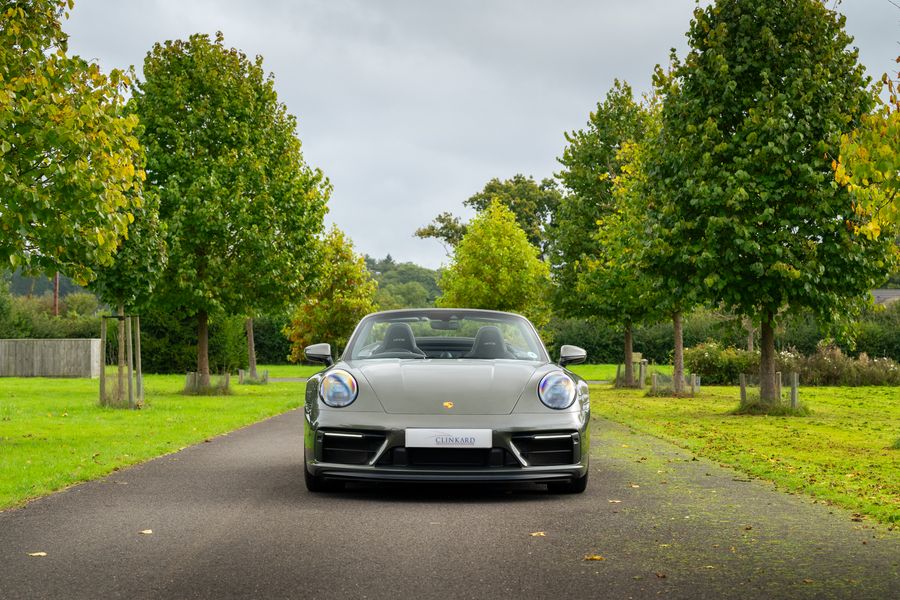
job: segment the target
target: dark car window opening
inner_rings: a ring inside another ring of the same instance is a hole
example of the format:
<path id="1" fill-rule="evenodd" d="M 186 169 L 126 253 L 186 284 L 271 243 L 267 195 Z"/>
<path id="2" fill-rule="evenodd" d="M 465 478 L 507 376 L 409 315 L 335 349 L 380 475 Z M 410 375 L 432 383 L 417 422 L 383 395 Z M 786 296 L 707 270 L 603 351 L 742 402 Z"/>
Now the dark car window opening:
<path id="1" fill-rule="evenodd" d="M 469 359 L 492 360 L 500 359 L 533 361 L 546 359 L 546 353 L 534 329 L 526 319 L 512 314 L 483 311 L 459 311 L 424 310 L 391 312 L 372 315 L 362 322 L 350 342 L 348 352 L 350 360 L 369 360 L 390 358 L 411 359 Z"/>

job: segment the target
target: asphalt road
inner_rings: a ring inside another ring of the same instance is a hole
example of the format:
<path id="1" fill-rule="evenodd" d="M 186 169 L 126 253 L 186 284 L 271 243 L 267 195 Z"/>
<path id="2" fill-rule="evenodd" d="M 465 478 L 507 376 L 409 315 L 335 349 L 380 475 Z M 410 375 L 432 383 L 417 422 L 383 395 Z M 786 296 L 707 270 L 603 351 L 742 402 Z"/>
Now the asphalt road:
<path id="1" fill-rule="evenodd" d="M 595 420 L 591 483 L 583 496 L 552 496 L 538 485 L 488 487 L 359 486 L 338 494 L 310 495 L 304 488 L 301 467 L 301 411 L 295 411 L 233 433 L 0 514 L 0 598 L 442 598 L 874 598 L 900 598 L 900 532 L 852 520 L 849 513 L 786 494 L 656 440 L 605 421 Z M 583 560 L 586 555 L 602 556 L 603 560 Z"/>

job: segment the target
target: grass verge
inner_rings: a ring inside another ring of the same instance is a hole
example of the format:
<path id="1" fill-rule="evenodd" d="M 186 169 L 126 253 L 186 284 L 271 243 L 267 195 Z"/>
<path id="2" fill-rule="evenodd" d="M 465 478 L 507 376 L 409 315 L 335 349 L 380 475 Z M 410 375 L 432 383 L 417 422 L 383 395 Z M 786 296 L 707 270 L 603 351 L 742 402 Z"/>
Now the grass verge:
<path id="1" fill-rule="evenodd" d="M 117 469 L 156 457 L 297 407 L 303 402 L 303 387 L 295 383 L 272 383 L 267 386 L 233 386 L 235 394 L 227 396 L 185 396 L 180 394 L 184 381 L 184 375 L 147 375 L 145 379 L 145 407 L 138 411 L 99 407 L 97 380 L 0 378 L 0 510 L 83 481 L 99 478 Z"/>
<path id="2" fill-rule="evenodd" d="M 269 370 L 269 378 L 307 378 L 320 371 L 325 367 L 322 365 L 299 365 L 290 364 L 286 365 L 257 365 L 257 375 L 261 378 L 263 371 Z"/>
<path id="3" fill-rule="evenodd" d="M 696 398 L 646 397 L 644 391 L 617 389 L 607 386 L 592 386 L 592 406 L 595 414 L 670 441 L 695 453 L 754 476 L 772 481 L 782 490 L 803 493 L 886 523 L 900 523 L 900 454 L 892 446 L 900 429 L 900 389 L 887 387 L 827 387 L 801 389 L 801 401 L 812 412 L 810 417 L 752 416 L 734 414 L 739 395 L 737 387 L 704 387 Z"/>

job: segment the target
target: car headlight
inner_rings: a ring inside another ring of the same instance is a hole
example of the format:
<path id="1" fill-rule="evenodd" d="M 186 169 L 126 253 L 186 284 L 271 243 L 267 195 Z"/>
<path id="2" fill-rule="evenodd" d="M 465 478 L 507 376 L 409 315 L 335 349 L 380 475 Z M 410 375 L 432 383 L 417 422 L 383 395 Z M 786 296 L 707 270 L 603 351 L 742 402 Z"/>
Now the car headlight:
<path id="1" fill-rule="evenodd" d="M 319 388 L 321 400 L 328 406 L 338 408 L 345 407 L 351 404 L 356 398 L 358 394 L 358 386 L 356 381 L 350 373 L 341 369 L 337 369 L 330 372 L 324 376 Z"/>
<path id="2" fill-rule="evenodd" d="M 569 408 L 575 400 L 576 392 L 576 387 L 574 381 L 564 373 L 556 371 L 549 373 L 542 378 L 538 388 L 538 394 L 540 399 L 543 404 L 550 408 L 559 410 Z"/>

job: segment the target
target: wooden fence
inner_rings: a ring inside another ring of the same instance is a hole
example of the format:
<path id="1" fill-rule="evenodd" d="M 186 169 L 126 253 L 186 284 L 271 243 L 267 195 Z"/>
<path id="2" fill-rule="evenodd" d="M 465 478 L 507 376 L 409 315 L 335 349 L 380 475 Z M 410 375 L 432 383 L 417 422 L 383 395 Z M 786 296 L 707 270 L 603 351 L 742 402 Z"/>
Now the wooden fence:
<path id="1" fill-rule="evenodd" d="M 95 378 L 100 376 L 101 339 L 0 339 L 0 377 L 46 377 Z"/>

